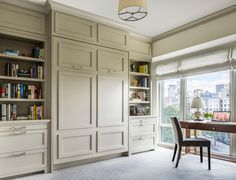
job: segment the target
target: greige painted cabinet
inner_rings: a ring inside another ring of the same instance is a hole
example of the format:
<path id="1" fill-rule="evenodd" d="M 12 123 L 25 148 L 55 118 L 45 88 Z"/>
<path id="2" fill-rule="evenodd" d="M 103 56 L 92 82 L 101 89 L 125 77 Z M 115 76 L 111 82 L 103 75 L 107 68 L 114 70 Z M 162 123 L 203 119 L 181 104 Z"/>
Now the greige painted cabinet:
<path id="1" fill-rule="evenodd" d="M 125 49 L 129 47 L 128 46 L 129 36 L 127 32 L 122 30 L 116 29 L 112 27 L 104 25 L 99 24 L 98 27 L 98 43 L 109 46 L 121 49 Z"/>
<path id="2" fill-rule="evenodd" d="M 149 42 L 139 40 L 134 38 L 130 38 L 129 44 L 130 56 L 129 58 L 131 59 L 140 60 L 150 60 L 152 57 L 151 47 L 151 43 Z"/>
<path id="3" fill-rule="evenodd" d="M 94 71 L 96 66 L 96 48 L 95 46 L 84 43 L 79 42 L 65 39 L 61 38 L 54 38 L 55 58 L 59 67 L 72 68 L 87 71 Z"/>
<path id="4" fill-rule="evenodd" d="M 20 8 L 13 6 L 7 5 L 3 3 L 0 3 L 0 29 L 2 29 L 8 31 L 13 31 L 18 32 L 20 31 L 25 34 L 30 33 L 34 35 L 38 34 L 39 35 L 46 35 L 46 25 L 45 27 L 46 16 L 40 13 L 39 13 L 25 9 Z"/>
<path id="5" fill-rule="evenodd" d="M 102 72 L 112 74 L 116 74 L 127 75 L 128 71 L 128 57 L 127 52 L 119 51 L 106 48 L 99 48 L 98 51 L 98 72 Z"/>
<path id="6" fill-rule="evenodd" d="M 96 91 L 95 78 L 93 75 L 82 74 L 75 72 L 59 71 L 59 107 L 58 111 L 59 115 L 58 120 L 59 126 L 59 130 L 73 129 L 84 128 L 90 128 L 94 126 L 95 120 L 95 95 Z"/>
<path id="7" fill-rule="evenodd" d="M 54 12 L 54 33 L 58 35 L 60 35 L 71 38 L 81 40 L 96 42 L 97 40 L 97 24 L 91 21 L 87 20 L 77 17 L 59 12 Z"/>

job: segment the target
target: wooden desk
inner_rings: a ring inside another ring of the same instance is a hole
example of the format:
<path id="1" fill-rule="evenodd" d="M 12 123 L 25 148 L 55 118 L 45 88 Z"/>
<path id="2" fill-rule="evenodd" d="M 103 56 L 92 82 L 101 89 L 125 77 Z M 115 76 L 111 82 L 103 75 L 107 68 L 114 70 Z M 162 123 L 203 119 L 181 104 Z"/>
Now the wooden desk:
<path id="1" fill-rule="evenodd" d="M 215 131 L 218 132 L 235 133 L 236 133 L 236 122 L 223 122 L 205 121 L 198 121 L 191 120 L 187 121 L 180 121 L 181 127 L 185 129 L 186 129 L 186 138 L 190 138 L 190 131 L 191 129 L 195 130 Z M 190 152 L 190 150 L 191 149 L 187 148 L 185 150 L 186 153 Z M 196 131 L 195 132 L 195 137 L 196 135 Z"/>

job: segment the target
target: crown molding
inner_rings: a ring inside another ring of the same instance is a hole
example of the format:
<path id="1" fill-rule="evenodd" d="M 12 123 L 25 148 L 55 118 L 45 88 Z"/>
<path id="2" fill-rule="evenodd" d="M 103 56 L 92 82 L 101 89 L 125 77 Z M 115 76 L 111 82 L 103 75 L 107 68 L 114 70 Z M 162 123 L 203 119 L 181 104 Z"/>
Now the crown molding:
<path id="1" fill-rule="evenodd" d="M 236 34 L 235 34 L 211 41 L 197 45 L 187 48 L 169 53 L 163 55 L 157 56 L 152 58 L 152 62 L 159 62 L 168 60 L 172 60 L 182 58 L 186 56 L 190 56 L 191 55 L 214 50 L 218 49 L 227 48 L 232 46 L 236 46 Z"/>
<path id="2" fill-rule="evenodd" d="M 173 29 L 163 33 L 152 38 L 152 41 L 155 41 L 160 40 L 164 38 L 180 32 L 191 28 L 195 26 L 199 25 L 208 21 L 210 21 L 219 17 L 230 13 L 236 10 L 236 4 L 231 6 L 230 6 L 214 13 L 208 15 L 191 22 L 183 25 L 179 27 Z"/>
<path id="3" fill-rule="evenodd" d="M 130 25 L 109 19 L 104 17 L 87 12 L 80 9 L 69 6 L 56 2 L 52 0 L 49 0 L 49 4 L 50 4 L 52 10 L 54 10 L 66 13 L 83 18 L 107 25 L 130 32 L 134 27 Z"/>
<path id="4" fill-rule="evenodd" d="M 43 5 L 39 5 L 32 3 L 24 1 L 14 0 L 1 0 L 1 3 L 3 3 L 7 4 L 12 5 L 23 8 L 35 11 L 45 14 L 46 14 L 50 11 L 50 7 L 48 3 L 48 0 L 47 1 L 45 4 L 46 5 L 41 6 Z"/>

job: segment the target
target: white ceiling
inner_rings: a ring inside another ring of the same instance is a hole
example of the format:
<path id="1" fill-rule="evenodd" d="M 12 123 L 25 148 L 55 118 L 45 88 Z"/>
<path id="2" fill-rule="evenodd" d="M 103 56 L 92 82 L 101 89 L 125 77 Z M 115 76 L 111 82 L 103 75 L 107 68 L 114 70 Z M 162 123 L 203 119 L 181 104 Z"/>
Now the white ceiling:
<path id="1" fill-rule="evenodd" d="M 51 0 L 65 5 L 80 9 L 84 11 L 110 19 L 117 22 L 122 22 L 129 25 L 133 26 L 132 32 L 140 34 L 151 37 L 153 37 L 175 28 L 205 16 L 212 13 L 220 10 L 230 6 L 236 4 L 236 0 L 148 0 L 148 10 L 149 14 L 143 19 L 139 21 L 135 22 L 125 22 L 119 19 L 117 14 L 118 4 L 118 0 Z M 45 0 L 22 0 L 25 1 L 47 1 Z"/>

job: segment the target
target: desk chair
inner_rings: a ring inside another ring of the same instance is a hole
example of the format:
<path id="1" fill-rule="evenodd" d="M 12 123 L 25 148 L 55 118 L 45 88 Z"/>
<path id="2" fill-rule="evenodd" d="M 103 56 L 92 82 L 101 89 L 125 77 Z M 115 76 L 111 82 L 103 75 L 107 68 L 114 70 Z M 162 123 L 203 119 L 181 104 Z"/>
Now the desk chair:
<path id="1" fill-rule="evenodd" d="M 208 149 L 208 167 L 209 171 L 211 168 L 210 153 L 210 149 L 211 143 L 209 140 L 202 138 L 193 138 L 183 139 L 183 136 L 180 124 L 176 117 L 171 117 L 171 121 L 173 126 L 175 137 L 176 142 L 175 143 L 175 147 L 173 156 L 172 160 L 174 162 L 177 150 L 178 147 L 178 155 L 175 167 L 177 168 L 179 163 L 179 160 L 181 156 L 182 147 L 200 147 L 200 161 L 202 164 L 203 160 L 203 147 L 207 147 Z"/>

